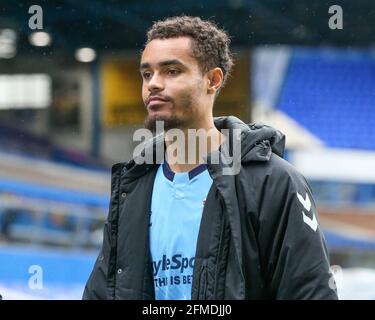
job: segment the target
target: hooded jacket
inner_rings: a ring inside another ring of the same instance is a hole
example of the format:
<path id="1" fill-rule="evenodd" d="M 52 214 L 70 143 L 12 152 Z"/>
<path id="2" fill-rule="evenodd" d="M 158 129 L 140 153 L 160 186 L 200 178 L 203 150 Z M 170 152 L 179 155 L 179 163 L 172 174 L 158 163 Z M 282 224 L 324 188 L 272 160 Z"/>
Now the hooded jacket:
<path id="1" fill-rule="evenodd" d="M 223 174 L 223 168 L 228 164 L 210 164 L 212 153 L 206 158 L 208 171 L 213 181 L 204 206 L 199 232 L 193 273 L 192 300 L 223 299 L 338 299 L 329 265 L 329 259 L 324 238 L 318 222 L 318 216 L 310 187 L 305 179 L 295 168 L 282 158 L 286 138 L 281 132 L 262 124 L 246 124 L 237 118 L 230 116 L 213 119 L 218 130 L 227 129 L 230 137 L 235 131 L 240 132 L 240 170 L 236 175 Z M 159 164 L 139 164 L 136 157 L 129 162 L 116 164 L 112 167 L 111 199 L 108 217 L 105 225 L 103 245 L 83 293 L 83 299 L 154 299 L 153 273 L 150 256 L 148 226 L 154 178 Z M 141 155 L 151 147 L 154 153 L 156 148 L 164 143 L 163 139 L 153 139 Z"/>

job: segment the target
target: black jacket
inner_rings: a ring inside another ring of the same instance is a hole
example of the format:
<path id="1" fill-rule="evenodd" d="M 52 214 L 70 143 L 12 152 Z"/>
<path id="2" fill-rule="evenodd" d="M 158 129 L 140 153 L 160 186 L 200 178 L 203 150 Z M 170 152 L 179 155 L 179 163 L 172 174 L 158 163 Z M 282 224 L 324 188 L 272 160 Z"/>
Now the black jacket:
<path id="1" fill-rule="evenodd" d="M 215 126 L 219 129 L 228 128 L 230 133 L 235 129 L 241 129 L 241 171 L 236 175 L 222 175 L 223 164 L 208 164 L 208 170 L 214 182 L 208 194 L 202 217 L 198 240 L 193 274 L 192 299 L 337 299 L 337 292 L 329 287 L 332 283 L 328 256 L 323 235 L 314 218 L 317 214 L 310 187 L 305 179 L 295 168 L 282 158 L 285 141 L 284 135 L 268 126 L 260 124 L 247 125 L 237 118 L 231 116 L 215 118 Z M 109 214 L 105 225 L 103 246 L 83 293 L 83 299 L 154 299 L 153 275 L 148 242 L 148 227 L 154 178 L 158 164 L 137 164 L 134 159 L 127 163 L 115 164 L 112 169 L 111 198 Z M 152 149 L 164 141 L 154 139 Z"/>

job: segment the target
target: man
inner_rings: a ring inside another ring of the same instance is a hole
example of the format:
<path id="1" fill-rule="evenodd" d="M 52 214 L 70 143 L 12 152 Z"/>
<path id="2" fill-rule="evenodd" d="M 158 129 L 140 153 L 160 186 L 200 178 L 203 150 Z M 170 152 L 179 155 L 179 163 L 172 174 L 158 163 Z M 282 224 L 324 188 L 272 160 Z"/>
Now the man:
<path id="1" fill-rule="evenodd" d="M 155 131 L 159 120 L 164 126 L 164 133 L 145 145 L 144 150 L 129 162 L 115 165 L 112 170 L 112 186 L 110 210 L 104 232 L 103 246 L 85 289 L 84 299 L 338 299 L 332 284 L 327 252 L 323 236 L 317 221 L 317 214 L 310 188 L 304 177 L 282 158 L 285 139 L 281 133 L 268 126 L 253 124 L 247 125 L 235 117 L 212 118 L 214 101 L 229 75 L 233 64 L 227 34 L 212 23 L 196 17 L 180 16 L 156 22 L 149 31 L 146 45 L 142 55 L 140 69 L 143 80 L 142 96 L 148 112 L 145 127 Z M 208 148 L 195 147 L 188 139 L 190 129 L 202 130 Z M 166 156 L 161 163 L 142 163 L 141 158 L 150 153 L 155 154 L 161 146 L 166 148 Z M 225 174 L 223 169 L 228 168 L 228 159 L 240 164 L 239 169 Z M 170 131 L 179 129 L 183 139 L 174 140 Z M 231 157 L 239 149 L 239 157 Z"/>

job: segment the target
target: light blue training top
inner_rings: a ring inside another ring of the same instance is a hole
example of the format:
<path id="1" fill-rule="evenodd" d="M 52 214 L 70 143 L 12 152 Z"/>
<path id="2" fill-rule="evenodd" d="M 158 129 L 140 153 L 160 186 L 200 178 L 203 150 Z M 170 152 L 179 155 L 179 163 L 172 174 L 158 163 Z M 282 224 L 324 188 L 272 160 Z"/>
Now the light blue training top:
<path id="1" fill-rule="evenodd" d="M 154 278 L 155 296 L 156 300 L 191 300 L 192 279 L 197 240 L 203 209 L 208 192 L 212 184 L 212 179 L 208 173 L 206 164 L 200 165 L 189 172 L 175 173 L 170 169 L 168 163 L 164 162 L 158 169 L 154 182 L 151 207 L 150 227 L 150 245 Z"/>

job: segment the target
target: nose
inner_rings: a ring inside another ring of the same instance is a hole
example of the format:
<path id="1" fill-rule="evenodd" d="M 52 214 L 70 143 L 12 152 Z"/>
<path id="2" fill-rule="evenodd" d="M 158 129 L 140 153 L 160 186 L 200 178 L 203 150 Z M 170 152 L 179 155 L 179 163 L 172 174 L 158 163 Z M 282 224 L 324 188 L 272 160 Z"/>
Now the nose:
<path id="1" fill-rule="evenodd" d="M 152 77 L 149 81 L 147 87 L 148 89 L 151 93 L 158 92 L 162 91 L 164 89 L 164 85 L 161 77 L 155 72 Z"/>

